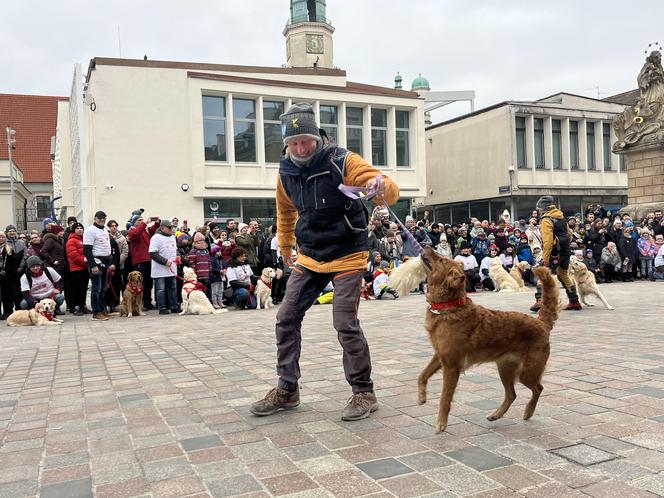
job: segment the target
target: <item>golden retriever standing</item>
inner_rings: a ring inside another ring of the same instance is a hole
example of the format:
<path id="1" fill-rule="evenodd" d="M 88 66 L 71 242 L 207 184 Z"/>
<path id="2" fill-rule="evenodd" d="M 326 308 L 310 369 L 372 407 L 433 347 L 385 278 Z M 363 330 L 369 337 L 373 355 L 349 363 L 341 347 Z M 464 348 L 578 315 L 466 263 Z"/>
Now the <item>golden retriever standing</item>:
<path id="1" fill-rule="evenodd" d="M 490 310 L 473 303 L 466 295 L 463 267 L 452 260 L 440 256 L 428 247 L 424 253 L 432 268 L 427 267 L 417 258 L 396 268 L 391 277 L 392 284 L 399 292 L 410 285 L 415 275 L 426 277 L 428 285 L 426 298 L 429 305 L 426 315 L 425 323 L 435 354 L 418 378 L 419 403 L 425 403 L 427 381 L 439 369 L 443 368 L 443 384 L 436 427 L 438 433 L 446 429 L 453 396 L 460 374 L 470 366 L 488 362 L 496 362 L 500 378 L 505 390 L 505 396 L 502 404 L 486 418 L 495 420 L 503 416 L 516 398 L 514 384 L 517 379 L 532 391 L 532 396 L 525 409 L 523 419 L 532 417 L 543 388 L 541 381 L 550 352 L 549 336 L 559 312 L 559 292 L 548 268 L 540 267 L 534 271 L 543 285 L 543 305 L 537 318 L 518 312 L 507 312 Z"/>
<path id="2" fill-rule="evenodd" d="M 212 306 L 204 291 L 197 288 L 198 281 L 195 271 L 189 267 L 184 267 L 183 271 L 184 281 L 182 291 L 182 310 L 180 315 L 188 314 L 199 315 L 224 313 L 228 311 L 226 308 L 216 309 Z"/>
<path id="3" fill-rule="evenodd" d="M 275 269 L 269 267 L 264 269 L 263 270 L 261 276 L 257 283 L 255 290 L 255 295 L 257 299 L 257 309 L 265 309 L 272 306 L 271 294 L 272 288 L 272 282 L 276 275 Z"/>
<path id="4" fill-rule="evenodd" d="M 142 274 L 138 271 L 131 271 L 128 275 L 127 285 L 122 295 L 123 299 L 119 307 L 119 312 L 120 316 L 124 316 L 131 317 L 135 315 L 140 316 L 145 315 L 142 311 L 143 303 L 143 279 Z"/>
<path id="5" fill-rule="evenodd" d="M 585 306 L 592 307 L 593 305 L 587 302 L 586 298 L 590 295 L 594 295 L 599 298 L 606 308 L 608 310 L 615 310 L 615 308 L 610 305 L 598 288 L 594 274 L 590 272 L 582 261 L 573 256 L 570 258 L 570 267 L 573 271 L 576 290 L 580 300 Z"/>
<path id="6" fill-rule="evenodd" d="M 27 310 L 18 310 L 13 312 L 7 319 L 7 325 L 12 327 L 25 326 L 39 326 L 44 325 L 46 326 L 57 325 L 63 322 L 63 321 L 54 317 L 56 306 L 56 302 L 51 299 L 42 299 L 33 309 Z"/>

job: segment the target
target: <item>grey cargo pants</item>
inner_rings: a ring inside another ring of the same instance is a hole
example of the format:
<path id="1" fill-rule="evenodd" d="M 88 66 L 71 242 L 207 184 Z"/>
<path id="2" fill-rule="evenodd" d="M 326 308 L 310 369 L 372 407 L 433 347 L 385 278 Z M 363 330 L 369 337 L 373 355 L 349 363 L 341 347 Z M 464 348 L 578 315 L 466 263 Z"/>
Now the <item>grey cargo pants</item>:
<path id="1" fill-rule="evenodd" d="M 299 360 L 301 351 L 301 325 L 306 311 L 313 305 L 314 301 L 331 279 L 334 285 L 333 324 L 337 332 L 339 342 L 343 349 L 343 365 L 346 379 L 351 386 L 353 393 L 368 392 L 373 391 L 373 383 L 371 379 L 371 363 L 369 347 L 357 317 L 361 286 L 364 270 L 352 270 L 329 274 L 325 273 L 317 273 L 300 266 L 295 266 L 289 279 L 283 301 L 277 313 L 276 331 L 277 351 L 277 371 L 279 378 L 279 387 L 286 388 L 297 385 L 300 374 Z"/>

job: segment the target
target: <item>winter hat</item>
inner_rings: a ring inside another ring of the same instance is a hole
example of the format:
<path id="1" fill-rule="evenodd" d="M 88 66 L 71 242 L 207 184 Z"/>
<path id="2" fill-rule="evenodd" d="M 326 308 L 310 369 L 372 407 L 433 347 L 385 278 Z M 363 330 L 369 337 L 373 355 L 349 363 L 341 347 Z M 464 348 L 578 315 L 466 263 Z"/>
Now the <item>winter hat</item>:
<path id="1" fill-rule="evenodd" d="M 627 228 L 628 227 L 633 227 L 634 225 L 634 224 L 631 219 L 627 219 L 624 223 L 623 226 Z"/>
<path id="2" fill-rule="evenodd" d="M 59 225 L 52 225 L 49 232 L 56 235 L 62 232 L 64 232 L 64 228 Z"/>
<path id="3" fill-rule="evenodd" d="M 385 261 L 381 261 L 380 266 L 379 264 L 380 269 L 384 269 L 389 267 L 389 262 Z"/>
<path id="4" fill-rule="evenodd" d="M 238 227 L 238 231 L 241 232 L 243 228 L 245 228 L 249 226 L 245 223 L 239 223 Z"/>
<path id="5" fill-rule="evenodd" d="M 476 231 L 476 237 L 482 236 L 486 236 L 485 232 L 484 232 L 483 228 L 477 228 Z"/>
<path id="6" fill-rule="evenodd" d="M 414 221 L 414 218 L 412 216 L 408 215 L 407 215 L 405 219 L 405 222 Z"/>
<path id="7" fill-rule="evenodd" d="M 165 228 L 172 228 L 173 225 L 172 224 L 170 220 L 161 220 L 160 225 L 160 227 Z"/>
<path id="8" fill-rule="evenodd" d="M 498 247 L 494 244 L 493 244 L 489 246 L 489 251 L 490 251 L 494 250 L 498 252 Z"/>
<path id="9" fill-rule="evenodd" d="M 45 227 L 49 224 L 53 223 L 53 220 L 49 217 L 45 217 L 42 222 L 44 227 Z"/>
<path id="10" fill-rule="evenodd" d="M 555 205 L 554 198 L 551 196 L 543 196 L 541 197 L 540 197 L 536 204 L 536 209 L 541 210 L 547 210 L 549 206 L 554 205 Z"/>
<path id="11" fill-rule="evenodd" d="M 489 233 L 488 240 L 491 241 L 495 241 L 496 238 L 494 234 L 492 232 L 490 235 Z"/>
<path id="12" fill-rule="evenodd" d="M 72 228 L 72 232 L 73 231 L 80 227 L 84 229 L 84 225 L 80 223 L 77 222 L 73 224 L 71 230 Z"/>
<path id="13" fill-rule="evenodd" d="M 27 258 L 27 267 L 29 268 L 35 265 L 42 265 L 43 263 L 40 257 L 35 255 L 33 255 Z"/>
<path id="14" fill-rule="evenodd" d="M 287 141 L 293 137 L 302 136 L 306 136 L 321 141 L 320 131 L 316 121 L 315 114 L 312 106 L 307 103 L 295 103 L 286 112 L 280 116 L 281 122 L 281 129 L 284 145 L 287 145 Z"/>
<path id="15" fill-rule="evenodd" d="M 187 233 L 181 232 L 177 237 L 177 241 L 180 242 L 184 242 L 189 239 L 190 239 L 190 237 Z"/>
<path id="16" fill-rule="evenodd" d="M 574 255 L 578 258 L 582 258 L 583 256 L 583 251 L 579 250 L 575 250 L 577 251 L 574 251 Z"/>
<path id="17" fill-rule="evenodd" d="M 198 232 L 196 232 L 193 239 L 194 243 L 202 241 L 205 241 L 205 237 L 202 233 Z"/>
<path id="18" fill-rule="evenodd" d="M 586 255 L 591 254 L 593 254 L 593 250 L 591 249 L 586 249 L 585 253 Z"/>
<path id="19" fill-rule="evenodd" d="M 215 255 L 216 253 L 221 251 L 221 246 L 214 244 L 213 244 L 211 248 L 211 255 Z"/>
<path id="20" fill-rule="evenodd" d="M 9 226 L 8 224 L 5 230 L 5 232 L 7 232 L 11 230 L 16 230 L 16 227 L 15 226 L 10 224 Z"/>

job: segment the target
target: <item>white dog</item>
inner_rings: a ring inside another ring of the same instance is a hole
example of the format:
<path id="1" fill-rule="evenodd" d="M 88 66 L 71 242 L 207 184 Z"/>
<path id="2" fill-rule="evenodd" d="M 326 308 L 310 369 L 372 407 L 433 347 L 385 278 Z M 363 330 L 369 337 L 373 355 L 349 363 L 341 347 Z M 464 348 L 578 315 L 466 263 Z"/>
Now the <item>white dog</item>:
<path id="1" fill-rule="evenodd" d="M 56 307 L 56 302 L 51 299 L 42 299 L 33 309 L 27 310 L 18 310 L 13 312 L 7 319 L 7 325 L 12 327 L 23 326 L 38 326 L 43 325 L 47 326 L 61 324 L 62 320 L 57 319 L 54 315 Z"/>
<path id="2" fill-rule="evenodd" d="M 257 309 L 266 309 L 272 306 L 271 293 L 272 282 L 276 275 L 276 271 L 272 268 L 268 267 L 263 270 L 255 289 L 255 295 L 257 299 Z"/>
<path id="3" fill-rule="evenodd" d="M 574 279 L 577 293 L 582 304 L 590 307 L 594 305 L 588 303 L 586 299 L 589 295 L 594 295 L 600 299 L 608 311 L 616 309 L 609 304 L 598 288 L 594 274 L 590 272 L 582 261 L 573 256 L 570 258 L 570 269 L 572 269 L 574 273 Z"/>
<path id="4" fill-rule="evenodd" d="M 183 270 L 184 282 L 182 292 L 182 311 L 179 315 L 190 314 L 194 315 L 217 314 L 228 312 L 226 308 L 219 309 L 214 308 L 203 291 L 197 288 L 197 277 L 195 271 L 191 268 L 185 266 Z"/>
<path id="5" fill-rule="evenodd" d="M 503 267 L 499 257 L 494 257 L 489 267 L 489 276 L 494 283 L 496 292 L 516 292 L 520 291 L 520 286 L 515 280 Z"/>

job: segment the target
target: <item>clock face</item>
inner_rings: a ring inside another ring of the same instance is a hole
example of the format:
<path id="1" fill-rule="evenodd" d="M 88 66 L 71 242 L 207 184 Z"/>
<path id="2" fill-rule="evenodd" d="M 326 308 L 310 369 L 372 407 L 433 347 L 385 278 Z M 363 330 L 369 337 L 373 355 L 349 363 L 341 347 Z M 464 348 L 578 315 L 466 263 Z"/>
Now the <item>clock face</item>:
<path id="1" fill-rule="evenodd" d="M 323 54 L 323 35 L 317 34 L 306 34 L 306 43 L 307 53 L 314 54 Z"/>

